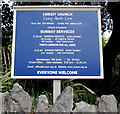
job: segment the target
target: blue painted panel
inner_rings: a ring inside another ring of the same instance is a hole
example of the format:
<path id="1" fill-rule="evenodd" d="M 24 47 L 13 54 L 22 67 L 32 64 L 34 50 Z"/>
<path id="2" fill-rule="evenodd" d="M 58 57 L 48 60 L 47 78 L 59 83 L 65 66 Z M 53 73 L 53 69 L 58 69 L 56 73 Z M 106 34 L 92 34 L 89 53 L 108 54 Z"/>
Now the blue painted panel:
<path id="1" fill-rule="evenodd" d="M 51 11 L 53 10 L 47 11 L 22 11 L 18 10 L 16 13 L 16 34 L 15 47 L 14 74 L 16 77 L 19 76 L 39 76 L 37 77 L 44 76 L 48 77 L 53 76 L 88 76 L 100 76 L 100 53 L 99 44 L 98 21 L 98 12 L 96 11 Z"/>

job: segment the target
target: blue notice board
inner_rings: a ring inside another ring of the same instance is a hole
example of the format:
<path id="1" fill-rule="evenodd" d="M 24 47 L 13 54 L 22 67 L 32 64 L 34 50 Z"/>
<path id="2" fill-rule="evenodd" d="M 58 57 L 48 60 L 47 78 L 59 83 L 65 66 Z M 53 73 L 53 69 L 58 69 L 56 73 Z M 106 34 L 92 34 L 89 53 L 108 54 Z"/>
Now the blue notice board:
<path id="1" fill-rule="evenodd" d="M 11 78 L 28 78 L 32 79 L 36 78 L 43 79 L 103 79 L 103 68 L 102 47 L 101 29 L 100 14 L 100 6 L 63 6 L 62 8 L 59 6 L 51 6 L 53 7 L 46 6 L 42 7 L 36 6 L 15 6 L 14 9 L 14 29 L 13 34 L 12 65 L 12 69 Z"/>

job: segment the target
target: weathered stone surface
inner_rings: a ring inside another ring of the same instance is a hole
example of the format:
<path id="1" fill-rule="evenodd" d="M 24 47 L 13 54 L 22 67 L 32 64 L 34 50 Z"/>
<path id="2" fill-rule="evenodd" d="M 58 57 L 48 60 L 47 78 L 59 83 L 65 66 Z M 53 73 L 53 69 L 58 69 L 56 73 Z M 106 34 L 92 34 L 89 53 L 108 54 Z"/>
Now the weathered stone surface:
<path id="1" fill-rule="evenodd" d="M 0 114 L 5 111 L 5 105 L 4 107 L 5 99 L 5 98 L 8 94 L 8 92 L 4 93 L 0 93 Z"/>
<path id="2" fill-rule="evenodd" d="M 24 112 L 31 112 L 32 105 L 32 101 L 28 93 L 24 91 L 22 87 L 17 83 L 15 84 L 14 84 L 11 96 L 11 99 L 14 101 L 11 103 L 15 104 L 15 103 L 19 105 L 23 111 Z M 12 106 L 11 107 L 12 109 Z"/>
<path id="3" fill-rule="evenodd" d="M 3 102 L 4 104 L 4 99 L 3 95 L 4 97 L 3 93 L 0 93 L 0 114 L 5 111 L 4 110 L 3 108 L 4 108 Z"/>
<path id="4" fill-rule="evenodd" d="M 65 88 L 61 95 L 58 96 L 57 100 L 53 106 L 51 107 L 49 111 L 52 112 L 71 112 L 72 111 L 73 103 L 73 88 L 69 87 Z"/>
<path id="5" fill-rule="evenodd" d="M 4 105 L 6 110 L 5 111 L 9 113 L 10 112 L 16 112 L 23 113 L 23 112 L 19 104 L 12 99 L 11 96 L 7 96 L 9 97 L 6 97 L 5 101 L 5 105 Z"/>
<path id="6" fill-rule="evenodd" d="M 37 98 L 37 103 L 35 108 L 35 112 L 46 112 L 48 108 L 49 103 L 47 97 L 44 95 L 40 95 L 38 99 Z"/>
<path id="7" fill-rule="evenodd" d="M 2 97 L 2 93 L 0 93 L 0 114 L 3 112 L 3 102 Z"/>
<path id="8" fill-rule="evenodd" d="M 21 114 L 26 114 L 26 112 L 31 112 L 32 106 L 32 101 L 30 97 L 27 92 L 24 91 L 22 87 L 18 84 L 16 83 L 13 88 L 13 90 L 11 96 L 8 96 L 8 92 L 4 93 L 0 93 L 0 113 L 3 112 L 7 112 L 7 114 L 9 114 L 9 112 L 19 112 Z M 68 112 L 68 113 L 72 112 L 73 102 L 73 89 L 71 87 L 67 87 L 57 99 L 54 105 L 50 107 L 47 99 L 45 95 L 41 95 L 37 100 L 37 103 L 35 108 L 35 112 Z M 120 114 L 120 104 L 119 104 L 117 109 L 117 101 L 114 95 L 103 95 L 98 99 L 96 100 L 97 106 L 97 107 L 86 103 L 82 101 L 83 102 L 77 103 L 76 102 L 76 107 L 73 112 L 73 114 L 80 112 L 83 114 L 87 112 L 93 112 L 99 114 L 99 112 L 105 114 L 110 114 L 108 113 L 112 112 L 112 114 L 118 114 L 118 110 Z"/>
<path id="9" fill-rule="evenodd" d="M 81 103 L 76 103 L 76 107 L 74 111 L 72 112 L 97 112 L 96 108 L 97 107 L 86 103 L 83 101 L 79 102 Z"/>
<path id="10" fill-rule="evenodd" d="M 120 104 L 119 102 L 118 109 L 119 114 L 120 114 Z"/>
<path id="11" fill-rule="evenodd" d="M 98 101 L 97 102 L 97 111 L 100 112 L 118 112 L 117 105 L 117 101 L 115 97 L 113 96 L 115 95 L 102 95 Z"/>
<path id="12" fill-rule="evenodd" d="M 31 101 L 30 97 L 27 92 L 24 91 L 21 86 L 17 83 L 15 85 L 14 83 L 13 90 L 11 96 L 10 95 L 9 97 L 7 92 L 2 94 L 2 106 L 3 104 L 2 108 L 2 112 L 8 112 L 6 113 L 13 112 L 18 112 L 24 114 L 24 112 L 31 112 L 32 105 L 32 101 Z"/>

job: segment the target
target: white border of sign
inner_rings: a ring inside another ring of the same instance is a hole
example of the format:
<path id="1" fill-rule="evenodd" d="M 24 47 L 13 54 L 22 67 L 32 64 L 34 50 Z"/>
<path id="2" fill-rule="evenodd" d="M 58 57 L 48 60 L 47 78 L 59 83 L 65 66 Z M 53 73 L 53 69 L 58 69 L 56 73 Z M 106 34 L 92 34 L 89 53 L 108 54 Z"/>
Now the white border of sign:
<path id="1" fill-rule="evenodd" d="M 11 78 L 16 79 L 102 79 L 104 78 L 103 73 L 104 75 L 103 70 L 103 59 L 102 46 L 102 42 L 101 27 L 101 21 L 100 8 L 102 7 L 98 6 L 15 6 L 14 9 L 14 19 L 13 23 L 14 21 L 13 26 L 13 38 L 12 53 L 12 64 L 11 69 L 12 67 L 11 72 Z M 40 10 L 44 11 L 43 10 L 47 11 L 52 10 L 56 11 L 56 10 L 60 11 L 61 10 L 67 10 L 65 11 L 72 10 L 88 11 L 97 11 L 98 13 L 98 26 L 99 40 L 99 44 L 100 48 L 99 46 L 100 54 L 100 76 L 14 76 L 14 69 L 15 65 L 14 67 L 15 53 L 15 44 L 16 28 L 16 11 L 18 11 L 19 10 Z"/>

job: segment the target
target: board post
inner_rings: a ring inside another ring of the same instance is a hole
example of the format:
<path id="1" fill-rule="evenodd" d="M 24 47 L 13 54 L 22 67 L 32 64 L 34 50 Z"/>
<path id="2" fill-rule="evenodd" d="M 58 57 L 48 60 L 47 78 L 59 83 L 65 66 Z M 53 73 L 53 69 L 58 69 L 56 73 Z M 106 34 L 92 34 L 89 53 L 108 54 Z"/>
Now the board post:
<path id="1" fill-rule="evenodd" d="M 60 95 L 61 91 L 61 80 L 53 80 L 53 103 L 55 103 L 58 96 Z"/>

